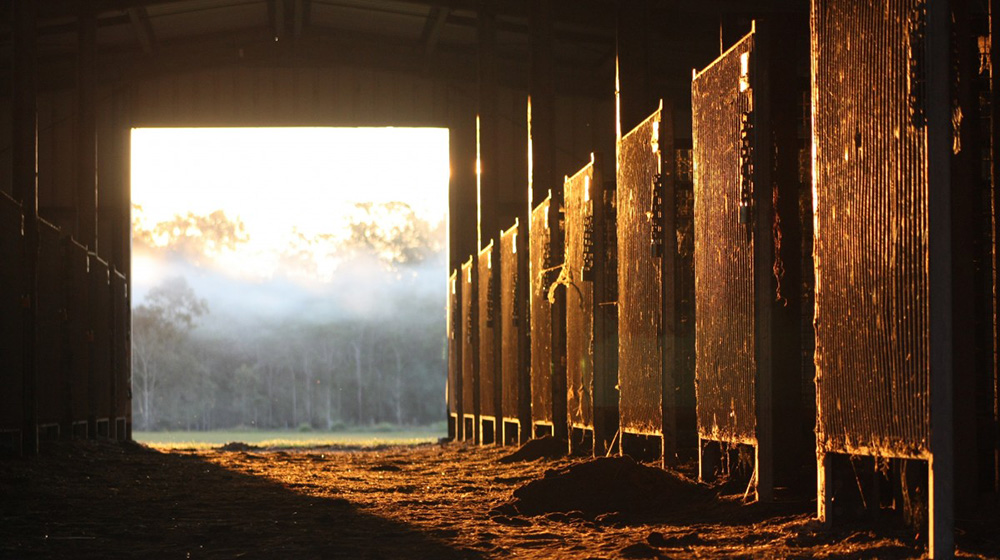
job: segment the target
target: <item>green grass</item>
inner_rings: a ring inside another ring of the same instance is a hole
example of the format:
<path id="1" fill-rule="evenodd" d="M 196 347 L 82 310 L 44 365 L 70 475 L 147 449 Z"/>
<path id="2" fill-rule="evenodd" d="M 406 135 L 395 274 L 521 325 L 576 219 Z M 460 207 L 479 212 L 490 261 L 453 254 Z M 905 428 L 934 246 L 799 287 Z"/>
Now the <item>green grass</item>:
<path id="1" fill-rule="evenodd" d="M 172 449 L 186 448 L 205 449 L 215 447 L 231 442 L 240 442 L 265 447 L 355 446 L 366 447 L 381 445 L 402 445 L 434 442 L 446 435 L 433 427 L 387 432 L 358 431 L 342 432 L 255 431 L 220 430 L 216 431 L 187 431 L 133 432 L 133 440 L 153 447 Z"/>

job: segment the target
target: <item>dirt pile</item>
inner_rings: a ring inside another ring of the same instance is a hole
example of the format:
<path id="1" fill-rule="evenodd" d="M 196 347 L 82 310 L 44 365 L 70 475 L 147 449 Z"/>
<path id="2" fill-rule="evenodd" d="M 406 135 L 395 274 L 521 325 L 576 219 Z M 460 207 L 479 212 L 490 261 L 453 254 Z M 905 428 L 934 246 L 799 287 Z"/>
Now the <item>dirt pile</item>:
<path id="1" fill-rule="evenodd" d="M 230 452 L 247 452 L 260 449 L 260 447 L 242 442 L 235 441 L 227 443 L 219 447 L 219 451 Z"/>
<path id="2" fill-rule="evenodd" d="M 568 446 L 566 441 L 550 436 L 543 437 L 529 440 L 514 452 L 499 459 L 499 463 L 506 464 L 528 461 L 534 461 L 540 459 L 555 459 L 563 457 L 567 454 Z"/>
<path id="3" fill-rule="evenodd" d="M 545 477 L 529 482 L 514 490 L 512 500 L 499 509 L 532 516 L 558 512 L 591 519 L 617 514 L 621 516 L 664 513 L 688 507 L 696 503 L 712 499 L 710 491 L 689 480 L 671 472 L 637 463 L 629 457 L 596 458 L 597 459 L 546 472 Z"/>

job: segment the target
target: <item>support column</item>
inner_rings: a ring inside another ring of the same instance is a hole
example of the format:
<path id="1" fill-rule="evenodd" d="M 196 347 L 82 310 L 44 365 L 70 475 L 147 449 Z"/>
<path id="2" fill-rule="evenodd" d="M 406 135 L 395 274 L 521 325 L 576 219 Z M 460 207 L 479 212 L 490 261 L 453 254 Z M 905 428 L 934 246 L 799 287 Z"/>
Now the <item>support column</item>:
<path id="1" fill-rule="evenodd" d="M 36 21 L 36 6 L 34 0 L 14 0 L 12 9 L 13 41 L 12 64 L 12 189 L 14 198 L 21 204 L 24 216 L 25 242 L 24 268 L 22 272 L 23 338 L 23 387 L 22 450 L 25 455 L 36 454 L 38 449 L 37 408 L 36 318 L 37 314 L 39 233 L 38 226 L 38 174 L 36 82 L 37 78 L 35 43 Z"/>
<path id="2" fill-rule="evenodd" d="M 651 13 L 649 0 L 635 0 L 620 3 L 618 8 L 617 39 L 619 110 L 621 134 L 625 135 L 657 109 L 659 102 L 658 96 L 651 92 L 649 70 L 650 65 L 649 40 L 649 29 Z"/>
<path id="3" fill-rule="evenodd" d="M 554 265 L 563 264 L 564 234 L 562 229 L 564 200 L 563 181 L 556 168 L 555 125 L 556 94 L 555 96 L 554 32 L 553 28 L 554 12 L 551 0 L 538 0 L 533 2 L 529 12 L 530 72 L 529 139 L 531 168 L 529 172 L 529 209 L 545 198 L 550 190 L 552 194 L 549 216 L 550 238 L 550 251 Z M 556 299 L 551 308 L 552 318 L 551 348 L 553 367 L 552 385 L 553 407 L 553 436 L 566 439 L 568 433 L 566 345 L 566 314 L 565 289 L 556 290 Z"/>
<path id="4" fill-rule="evenodd" d="M 77 217 L 76 232 L 77 240 L 91 251 L 97 253 L 97 230 L 98 226 L 97 209 L 97 191 L 98 187 L 97 168 L 96 86 L 95 74 L 97 22 L 93 2 L 86 0 L 81 0 L 79 4 L 78 23 L 78 43 L 77 96 L 76 100 L 77 124 L 76 132 L 77 158 L 76 213 Z"/>
<path id="5" fill-rule="evenodd" d="M 532 1 L 529 15 L 530 51 L 529 132 L 530 136 L 529 173 L 529 207 L 521 223 L 530 224 L 530 210 L 545 198 L 551 188 L 553 196 L 553 208 L 562 206 L 562 180 L 556 171 L 555 128 L 555 91 L 553 49 L 553 10 L 551 0 Z"/>
<path id="6" fill-rule="evenodd" d="M 496 30 L 496 17 L 495 0 L 481 0 L 478 13 L 478 84 L 477 109 L 477 249 L 481 249 L 493 238 L 497 237 L 500 228 L 499 213 L 500 199 L 499 195 L 497 133 Z"/>
<path id="7" fill-rule="evenodd" d="M 926 61 L 928 182 L 929 296 L 930 427 L 929 494 L 929 556 L 933 558 L 950 558 L 954 553 L 954 447 L 953 376 L 952 225 L 951 221 L 952 195 L 951 175 L 952 135 L 950 107 L 951 63 L 951 2 L 946 0 L 927 3 Z"/>

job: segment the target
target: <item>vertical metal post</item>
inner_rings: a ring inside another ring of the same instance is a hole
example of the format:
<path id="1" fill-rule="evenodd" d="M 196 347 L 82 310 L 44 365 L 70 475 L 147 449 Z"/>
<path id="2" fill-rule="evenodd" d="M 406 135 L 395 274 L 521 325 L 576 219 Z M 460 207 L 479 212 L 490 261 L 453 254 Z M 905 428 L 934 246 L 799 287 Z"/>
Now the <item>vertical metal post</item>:
<path id="1" fill-rule="evenodd" d="M 1000 299 L 1000 269 L 1000 257 L 998 243 L 1000 239 L 1000 194 L 997 189 L 1000 176 L 1000 121 L 998 117 L 1000 85 L 1000 73 L 996 69 L 996 64 L 1000 63 L 1000 0 L 990 0 L 989 5 L 990 63 L 991 121 L 990 125 L 991 167 L 992 238 L 993 322 L 992 342 L 993 354 L 993 377 L 992 396 L 994 461 L 993 484 L 994 492 L 1000 492 L 1000 363 Z"/>
<path id="2" fill-rule="evenodd" d="M 93 2 L 86 0 L 79 0 L 78 25 L 77 95 L 76 99 L 77 119 L 77 198 L 76 202 L 77 224 L 76 234 L 78 241 L 96 253 L 98 224 L 97 211 L 97 191 L 98 187 L 97 168 L 96 80 L 95 76 L 97 23 Z"/>
<path id="3" fill-rule="evenodd" d="M 950 110 L 951 66 L 951 13 L 949 0 L 938 0 L 927 3 L 926 65 L 927 71 L 927 153 L 929 266 L 930 380 L 931 399 L 929 481 L 929 555 L 934 558 L 950 558 L 954 552 L 954 463 L 952 277 L 951 165 L 952 129 Z"/>
<path id="4" fill-rule="evenodd" d="M 499 193 L 497 150 L 497 130 L 496 107 L 497 103 L 496 64 L 496 25 L 495 0 L 480 0 L 478 15 L 478 82 L 477 125 L 477 185 L 478 197 L 477 250 L 482 249 L 492 236 L 496 236 L 500 228 L 499 213 L 500 198 Z"/>
<path id="5" fill-rule="evenodd" d="M 754 333 L 755 342 L 757 423 L 756 433 L 757 441 L 755 466 L 757 499 L 769 503 L 773 498 L 774 476 L 774 403 L 775 373 L 773 349 L 775 282 L 773 274 L 775 255 L 772 233 L 775 209 L 773 204 L 772 189 L 777 178 L 773 174 L 772 148 L 773 137 L 769 64 L 772 53 L 768 48 L 768 37 L 772 30 L 766 25 L 759 25 L 755 22 L 752 28 L 754 35 L 753 49 L 750 53 L 750 81 L 753 92 L 753 196 L 754 200 L 753 235 Z"/>
<path id="6" fill-rule="evenodd" d="M 531 148 L 529 178 L 531 189 L 528 212 L 524 217 L 525 223 L 530 223 L 530 210 L 547 196 L 551 188 L 554 202 L 558 198 L 556 209 L 562 204 L 562 182 L 556 171 L 554 138 L 555 92 L 553 49 L 553 9 L 551 0 L 538 0 L 531 3 L 529 19 L 530 65 L 530 80 L 529 127 Z"/>
<path id="7" fill-rule="evenodd" d="M 12 70 L 12 184 L 14 198 L 21 203 L 24 216 L 25 249 L 24 268 L 22 274 L 23 332 L 23 389 L 22 448 L 25 455 L 37 453 L 38 446 L 36 386 L 37 380 L 36 341 L 36 326 L 38 287 L 37 279 L 39 242 L 38 219 L 38 153 L 37 148 L 36 61 L 35 44 L 36 8 L 34 0 L 14 0 L 12 8 L 13 37 Z"/>

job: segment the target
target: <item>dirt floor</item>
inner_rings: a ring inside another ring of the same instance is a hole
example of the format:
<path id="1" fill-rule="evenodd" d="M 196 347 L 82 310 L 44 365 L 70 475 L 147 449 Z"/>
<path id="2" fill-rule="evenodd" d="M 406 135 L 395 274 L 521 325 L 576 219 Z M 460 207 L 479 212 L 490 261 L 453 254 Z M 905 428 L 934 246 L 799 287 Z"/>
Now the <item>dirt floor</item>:
<path id="1" fill-rule="evenodd" d="M 903 529 L 883 526 L 875 530 L 860 526 L 825 529 L 810 519 L 815 506 L 806 500 L 775 505 L 744 505 L 739 492 L 727 496 L 725 487 L 711 488 L 692 482 L 684 473 L 670 473 L 623 459 L 533 458 L 531 451 L 504 461 L 513 449 L 450 443 L 362 450 L 346 448 L 260 449 L 238 443 L 210 451 L 156 450 L 134 444 L 81 442 L 47 444 L 38 458 L 0 460 L 0 558 L 493 558 L 516 557 L 567 558 L 813 558 L 905 558 L 923 555 L 921 540 Z M 957 538 L 962 556 L 1000 558 L 1000 539 L 995 518 L 962 520 Z"/>

